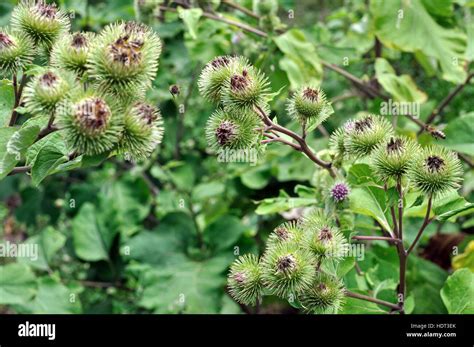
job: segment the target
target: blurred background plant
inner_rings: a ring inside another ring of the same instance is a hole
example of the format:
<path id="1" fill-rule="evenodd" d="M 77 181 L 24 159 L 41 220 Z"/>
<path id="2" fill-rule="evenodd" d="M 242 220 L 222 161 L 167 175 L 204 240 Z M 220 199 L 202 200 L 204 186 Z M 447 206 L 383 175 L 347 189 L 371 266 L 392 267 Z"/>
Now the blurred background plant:
<path id="1" fill-rule="evenodd" d="M 111 21 L 139 19 L 153 27 L 164 42 L 159 71 L 148 98 L 160 106 L 166 130 L 160 150 L 144 163 L 104 162 L 97 167 L 49 176 L 36 188 L 27 175 L 11 175 L 0 182 L 1 241 L 39 244 L 39 260 L 0 258 L 0 308 L 2 312 L 67 313 L 252 313 L 256 310 L 235 303 L 227 293 L 226 278 L 230 264 L 242 253 L 260 254 L 270 231 L 283 222 L 299 218 L 304 208 L 320 204 L 328 174 L 288 147 L 272 144 L 258 163 L 219 163 L 206 144 L 205 126 L 214 106 L 201 100 L 196 83 L 203 66 L 217 55 L 245 55 L 269 77 L 275 96 L 271 106 L 280 123 L 297 129 L 285 111 L 285 99 L 303 83 L 322 87 L 335 112 L 323 126 L 308 133 L 307 141 L 320 156 L 326 156 L 330 132 L 360 112 L 380 113 L 384 100 L 420 103 L 420 119 L 401 116 L 391 117 L 398 133 L 417 138 L 422 145 L 435 143 L 459 152 L 464 162 L 464 182 L 459 194 L 447 197 L 442 211 L 465 210 L 429 225 L 408 264 L 407 313 L 472 313 L 474 257 L 472 229 L 474 225 L 473 202 L 474 176 L 474 127 L 472 67 L 474 56 L 473 2 L 444 0 L 434 6 L 430 1 L 414 0 L 408 5 L 403 1 L 314 1 L 310 0 L 260 1 L 215 1 L 117 0 L 113 1 L 63 0 L 57 5 L 75 15 L 72 30 L 98 31 Z M 397 253 L 383 241 L 368 243 L 364 259 L 345 260 L 344 281 L 348 289 L 391 301 L 399 275 Z M 358 232 L 375 233 L 381 228 L 375 223 L 386 219 L 386 202 L 357 191 L 345 216 Z M 427 208 L 415 197 L 405 215 L 406 240 L 414 240 Z M 339 313 L 385 313 L 383 307 L 349 298 Z M 349 169 L 349 184 L 371 186 L 373 177 L 366 164 L 358 164 Z M 281 299 L 268 298 L 257 310 L 266 313 L 298 312 Z M 11 86 L 3 82 L 0 88 L 0 120 L 9 115 L 13 104 Z M 16 0 L 0 3 L 0 26 L 7 25 Z"/>

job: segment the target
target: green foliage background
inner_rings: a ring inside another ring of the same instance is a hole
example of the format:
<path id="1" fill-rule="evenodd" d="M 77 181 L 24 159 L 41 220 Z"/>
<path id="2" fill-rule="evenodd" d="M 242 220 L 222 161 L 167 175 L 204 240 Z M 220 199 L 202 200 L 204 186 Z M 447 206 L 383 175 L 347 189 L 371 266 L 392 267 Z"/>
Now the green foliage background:
<path id="1" fill-rule="evenodd" d="M 41 245 L 38 261 L 0 258 L 0 311 L 24 313 L 239 313 L 244 311 L 226 294 L 226 276 L 229 266 L 239 253 L 261 253 L 268 233 L 298 208 L 320 204 L 326 175 L 301 154 L 281 145 L 270 145 L 265 156 L 257 165 L 221 163 L 208 151 L 204 135 L 205 124 L 213 108 L 197 94 L 196 80 L 202 67 L 217 54 L 244 54 L 270 77 L 273 91 L 283 88 L 272 104 L 279 122 L 293 127 L 285 113 L 285 99 L 290 91 L 304 83 L 320 84 L 333 103 L 335 113 L 325 125 L 329 133 L 346 120 L 362 111 L 380 112 L 380 99 L 368 99 L 343 77 L 322 67 L 321 59 L 340 66 L 365 80 L 375 82 L 395 101 L 421 102 L 421 120 L 426 119 L 443 98 L 458 84 L 464 81 L 474 58 L 474 2 L 466 0 L 413 1 L 369 1 L 309 1 L 280 0 L 280 17 L 288 26 L 285 32 L 261 38 L 220 22 L 200 18 L 200 10 L 185 10 L 182 16 L 167 12 L 165 22 L 153 21 L 152 26 L 165 42 L 159 72 L 149 97 L 160 106 L 165 122 L 165 137 L 160 149 L 147 163 L 133 165 L 115 160 L 52 175 L 48 170 L 39 174 L 40 185 L 25 174 L 7 177 L 0 182 L 0 235 L 3 241 L 34 243 Z M 424 248 L 429 244 L 440 253 L 420 252 L 409 261 L 407 311 L 413 313 L 474 313 L 474 248 L 467 246 L 473 238 L 474 210 L 466 201 L 474 201 L 474 171 L 467 166 L 460 195 L 448 196 L 435 207 L 442 218 L 428 227 L 421 241 Z M 346 288 L 393 302 L 398 276 L 398 260 L 395 251 L 382 242 L 375 242 L 367 250 L 357 272 L 354 259 L 347 259 L 342 267 Z M 421 144 L 438 143 L 472 158 L 474 154 L 474 85 L 471 81 L 434 122 L 445 127 L 446 140 L 436 140 L 426 133 L 419 136 Z M 387 223 L 386 202 L 378 198 L 369 166 L 362 163 L 350 168 L 349 183 L 355 186 L 347 218 L 355 230 L 370 232 L 379 228 L 373 222 Z M 111 21 L 135 19 L 135 11 L 131 0 L 62 0 L 59 5 L 75 14 L 73 30 L 97 30 Z M 416 196 L 409 196 L 411 207 L 407 209 L 406 239 L 413 241 L 427 205 L 419 204 Z M 0 87 L 0 122 L 4 125 L 13 105 L 12 87 L 3 81 Z M 385 313 L 377 304 L 348 299 L 341 313 Z M 295 312 L 287 304 L 276 299 L 267 299 L 261 309 L 262 313 Z M 324 156 L 329 140 L 315 129 L 309 136 L 309 144 Z M 399 133 L 415 136 L 419 128 L 404 116 L 396 119 Z M 0 26 L 7 25 L 15 0 L 0 3 Z M 259 22 L 222 6 L 229 18 L 258 26 Z M 443 250 L 443 243 L 454 239 L 459 255 L 451 266 L 452 249 Z M 181 95 L 174 100 L 167 89 L 174 84 L 180 85 Z M 375 34 L 382 44 L 382 56 L 377 58 L 374 52 Z M 395 30 L 399 8 L 405 8 L 400 30 Z M 250 9 L 252 1 L 239 1 Z M 294 11 L 294 19 L 287 18 L 290 10 Z M 0 129 L 0 145 L 5 131 Z"/>

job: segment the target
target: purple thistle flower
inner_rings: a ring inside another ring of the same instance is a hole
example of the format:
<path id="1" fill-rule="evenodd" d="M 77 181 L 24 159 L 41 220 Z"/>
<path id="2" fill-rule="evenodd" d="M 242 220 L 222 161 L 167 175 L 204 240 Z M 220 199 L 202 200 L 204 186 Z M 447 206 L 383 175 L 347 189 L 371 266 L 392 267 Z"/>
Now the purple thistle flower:
<path id="1" fill-rule="evenodd" d="M 349 187 L 344 183 L 336 183 L 331 189 L 331 195 L 333 199 L 337 202 L 341 202 L 346 199 L 349 194 Z"/>

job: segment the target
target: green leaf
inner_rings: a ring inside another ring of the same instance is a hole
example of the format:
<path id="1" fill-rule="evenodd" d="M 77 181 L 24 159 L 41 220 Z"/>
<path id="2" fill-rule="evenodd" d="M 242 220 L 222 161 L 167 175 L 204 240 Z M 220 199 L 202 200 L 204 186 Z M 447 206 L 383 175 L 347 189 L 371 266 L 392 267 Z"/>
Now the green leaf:
<path id="1" fill-rule="evenodd" d="M 347 179 L 349 184 L 356 185 L 362 185 L 374 181 L 374 175 L 372 170 L 368 164 L 364 164 L 360 163 L 362 164 L 356 164 L 352 165 L 349 171 Z"/>
<path id="2" fill-rule="evenodd" d="M 143 263 L 151 264 L 155 266 L 162 266 L 181 262 L 186 258 L 185 253 L 189 247 L 193 245 L 195 241 L 195 235 L 196 233 L 192 219 L 187 214 L 181 213 L 171 213 L 162 219 L 158 228 L 154 231 L 142 231 L 136 236 L 132 238 L 128 244 L 131 258 Z"/>
<path id="3" fill-rule="evenodd" d="M 379 307 L 377 304 L 370 302 L 349 297 L 345 299 L 345 302 L 342 308 L 338 313 L 341 314 L 386 314 L 386 311 Z"/>
<path id="4" fill-rule="evenodd" d="M 383 189 L 375 187 L 360 187 L 352 189 L 352 190 L 349 196 L 350 208 L 353 212 L 369 216 L 375 219 L 379 223 L 380 223 L 385 230 L 391 230 L 390 226 L 386 218 L 385 211 L 386 211 L 385 196 Z"/>
<path id="5" fill-rule="evenodd" d="M 116 233 L 116 229 L 106 228 L 103 220 L 96 213 L 95 207 L 89 203 L 85 203 L 81 208 L 79 212 L 73 220 L 73 228 L 72 232 L 75 251 L 79 258 L 88 261 L 96 261 L 109 259 L 109 251 L 114 237 Z"/>
<path id="6" fill-rule="evenodd" d="M 446 314 L 446 309 L 440 295 L 440 291 L 446 280 L 447 276 L 447 272 L 435 264 L 422 258 L 412 255 L 411 256 L 408 262 L 407 277 L 407 293 L 411 296 L 413 296 L 416 303 L 413 313 L 416 314 L 428 313 L 433 314 Z"/>
<path id="7" fill-rule="evenodd" d="M 10 121 L 10 117 L 13 109 L 14 103 L 14 96 L 13 87 L 10 81 L 5 79 L 0 81 L 0 127 L 7 127 Z"/>
<path id="8" fill-rule="evenodd" d="M 453 150 L 464 153 L 469 155 L 474 156 L 474 144 L 473 140 L 474 128 L 474 112 L 472 112 L 462 117 L 458 117 L 449 122 L 444 130 L 446 138 L 442 143 L 444 146 Z"/>
<path id="9" fill-rule="evenodd" d="M 50 145 L 51 146 L 45 146 L 41 148 L 37 155 L 37 157 L 31 170 L 31 174 L 33 185 L 37 186 L 49 175 L 55 171 L 60 165 L 65 163 L 69 160 L 68 156 L 61 152 L 55 147 Z"/>
<path id="10" fill-rule="evenodd" d="M 463 268 L 467 268 L 468 269 L 472 272 L 474 272 L 474 240 L 473 240 L 468 243 L 463 253 L 457 255 L 452 258 L 452 265 L 455 270 Z"/>
<path id="11" fill-rule="evenodd" d="M 46 314 L 76 314 L 81 313 L 81 304 L 78 295 L 69 289 L 57 280 L 50 277 L 43 277 L 39 279 L 38 288 L 38 292 L 32 301 L 27 303 L 22 303 L 20 306 L 23 313 Z"/>
<path id="12" fill-rule="evenodd" d="M 425 7 L 425 3 L 419 0 L 404 0 L 394 1 L 372 0 L 370 4 L 370 11 L 373 17 L 373 23 L 376 35 L 385 46 L 407 52 L 422 52 L 427 56 L 435 59 L 440 66 L 443 78 L 454 83 L 462 83 L 466 77 L 466 73 L 463 68 L 463 60 L 466 47 L 466 35 L 458 30 L 442 27 L 432 18 Z"/>
<path id="13" fill-rule="evenodd" d="M 231 246 L 235 246 L 238 240 L 243 234 L 247 229 L 241 222 L 239 218 L 232 216 L 226 215 L 221 217 L 213 223 L 206 228 L 203 233 L 205 242 L 209 245 L 211 249 L 217 252 L 225 250 L 231 247 Z"/>
<path id="14" fill-rule="evenodd" d="M 27 126 L 29 127 L 15 128 L 17 127 L 0 128 L 0 180 L 9 174 L 14 168 L 19 161 L 24 157 L 28 147 L 32 145 L 36 139 L 40 129 L 38 126 Z"/>
<path id="15" fill-rule="evenodd" d="M 323 69 L 317 55 L 315 46 L 307 40 L 304 33 L 298 29 L 292 29 L 273 39 L 274 41 L 280 50 L 280 51 L 284 53 L 284 58 L 280 59 L 280 68 L 286 72 L 292 88 L 296 89 L 305 84 L 319 85 L 322 79 Z"/>
<path id="16" fill-rule="evenodd" d="M 290 210 L 294 208 L 305 206 L 314 205 L 317 201 L 316 199 L 308 198 L 294 198 L 290 197 L 285 193 L 282 190 L 279 197 L 265 199 L 258 202 L 258 207 L 254 213 L 261 215 L 272 214 L 286 211 Z"/>
<path id="17" fill-rule="evenodd" d="M 225 186 L 222 182 L 212 181 L 213 182 L 202 183 L 198 184 L 192 191 L 192 198 L 196 201 L 200 201 L 208 199 L 213 197 L 218 196 L 223 194 L 225 190 Z"/>
<path id="18" fill-rule="evenodd" d="M 433 212 L 438 220 L 443 221 L 447 220 L 460 214 L 462 215 L 469 214 L 469 211 L 474 210 L 474 204 L 466 201 L 464 197 L 460 196 L 458 192 L 451 192 L 451 193 L 438 199 L 433 202 Z"/>
<path id="19" fill-rule="evenodd" d="M 45 147 L 48 148 L 56 148 L 56 151 L 61 153 L 65 155 L 67 154 L 67 148 L 61 133 L 59 132 L 54 132 L 46 136 L 41 139 L 28 148 L 26 155 L 26 164 L 29 166 L 34 166 L 35 162 L 38 157 L 39 152 Z"/>
<path id="20" fill-rule="evenodd" d="M 112 181 L 103 185 L 100 191 L 100 202 L 102 215 L 108 220 L 109 224 L 112 223 L 119 229 L 125 229 L 131 226 L 135 226 L 144 219 L 149 213 L 151 206 L 151 196 L 147 185 L 141 178 L 127 177 L 119 181 Z"/>
<path id="21" fill-rule="evenodd" d="M 203 12 L 200 8 L 186 9 L 181 8 L 183 7 L 178 7 L 178 10 L 179 18 L 181 18 L 185 24 L 187 28 L 192 39 L 197 39 L 197 36 L 196 32 L 200 17 L 201 17 Z"/>
<path id="22" fill-rule="evenodd" d="M 459 269 L 450 276 L 448 278 L 445 284 L 441 290 L 441 297 L 447 309 L 450 314 L 474 314 L 474 273 L 467 269 Z"/>
<path id="23" fill-rule="evenodd" d="M 66 237 L 61 233 L 56 230 L 52 227 L 48 227 L 42 231 L 38 234 L 31 237 L 27 239 L 24 243 L 32 245 L 37 245 L 38 249 L 37 259 L 27 258 L 19 258 L 19 261 L 26 264 L 38 269 L 43 270 L 49 270 L 51 262 L 53 258 L 57 253 L 64 245 L 66 241 Z"/>
<path id="24" fill-rule="evenodd" d="M 241 175 L 241 180 L 244 185 L 249 188 L 257 190 L 265 187 L 269 182 L 272 177 L 271 171 L 268 166 L 258 166 L 248 170 Z"/>
<path id="25" fill-rule="evenodd" d="M 409 75 L 403 75 L 397 76 L 395 71 L 388 61 L 383 58 L 377 58 L 375 65 L 375 72 L 378 81 L 387 92 L 398 102 L 413 102 L 422 103 L 426 101 L 427 95 L 417 87 L 417 85 Z M 384 114 L 392 114 L 391 110 L 387 110 Z"/>
<path id="26" fill-rule="evenodd" d="M 11 263 L 11 264 L 0 266 L 0 304 L 14 304 L 23 303 L 29 300 L 35 294 L 37 286 L 35 275 L 27 265 L 15 263 Z"/>
<path id="27" fill-rule="evenodd" d="M 223 275 L 229 264 L 229 257 L 218 257 L 202 262 L 198 262 L 187 260 L 169 267 L 159 268 L 147 272 L 143 284 L 144 288 L 143 295 L 139 303 L 140 306 L 152 310 L 156 313 L 197 313 L 201 314 L 212 313 L 216 313 L 220 312 L 221 300 L 223 294 L 222 287 L 225 283 L 225 278 Z"/>

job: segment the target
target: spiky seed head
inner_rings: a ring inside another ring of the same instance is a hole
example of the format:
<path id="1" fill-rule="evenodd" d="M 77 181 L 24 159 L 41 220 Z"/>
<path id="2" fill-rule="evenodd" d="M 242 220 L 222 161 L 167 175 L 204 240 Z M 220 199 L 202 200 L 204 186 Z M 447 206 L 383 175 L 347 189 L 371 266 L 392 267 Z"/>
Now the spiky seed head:
<path id="1" fill-rule="evenodd" d="M 27 85 L 24 90 L 24 98 L 25 106 L 28 112 L 34 115 L 41 114 L 47 114 L 54 110 L 59 103 L 68 98 L 70 94 L 78 85 L 73 74 L 67 71 L 57 69 L 53 68 L 49 68 L 34 77 Z"/>
<path id="2" fill-rule="evenodd" d="M 264 285 L 274 294 L 283 298 L 287 299 L 308 288 L 314 278 L 315 272 L 315 266 L 316 262 L 314 257 L 307 251 L 299 247 L 296 243 L 289 242 L 277 243 L 267 249 L 262 259 L 262 277 Z"/>
<path id="3" fill-rule="evenodd" d="M 263 291 L 263 286 L 261 276 L 261 271 L 258 259 L 255 255 L 250 254 L 241 256 L 234 262 L 230 269 L 230 272 L 228 278 L 228 286 L 230 295 L 238 302 L 245 305 L 254 305 L 261 299 Z"/>
<path id="4" fill-rule="evenodd" d="M 218 108 L 209 119 L 206 128 L 206 135 L 210 148 L 216 151 L 223 149 L 253 149 L 259 152 L 264 149 L 260 143 L 262 138 L 261 131 L 262 124 L 261 120 L 254 115 L 246 112 L 235 114 Z"/>
<path id="5" fill-rule="evenodd" d="M 327 225 L 334 226 L 334 224 L 330 218 L 324 213 L 322 209 L 318 208 L 314 208 L 304 214 L 300 221 L 300 227 L 304 230 L 315 228 L 321 228 Z"/>
<path id="6" fill-rule="evenodd" d="M 59 128 L 64 131 L 66 140 L 70 147 L 81 154 L 92 155 L 100 154 L 113 149 L 118 143 L 121 137 L 123 129 L 123 111 L 113 99 L 92 90 L 84 92 L 78 90 L 72 95 L 70 99 L 60 104 L 57 109 L 57 116 Z"/>
<path id="7" fill-rule="evenodd" d="M 317 126 L 324 122 L 329 116 L 331 114 L 328 101 L 326 99 L 325 93 L 319 88 L 309 86 L 305 86 L 297 90 L 289 100 L 287 104 L 287 109 L 290 116 L 301 123 L 305 122 L 307 125 L 309 124 Z"/>
<path id="8" fill-rule="evenodd" d="M 392 179 L 398 180 L 405 175 L 411 162 L 416 154 L 419 153 L 420 149 L 419 145 L 411 139 L 401 136 L 393 136 L 388 139 L 376 147 L 372 154 L 372 161 L 375 173 L 380 180 L 385 181 Z"/>
<path id="9" fill-rule="evenodd" d="M 338 128 L 331 134 L 329 142 L 330 144 L 330 148 L 335 152 L 337 161 L 341 161 L 348 156 L 346 143 L 349 135 L 354 129 L 354 120 L 348 120 L 344 125 Z"/>
<path id="10" fill-rule="evenodd" d="M 17 30 L 23 32 L 31 38 L 35 45 L 49 49 L 58 38 L 69 31 L 70 27 L 70 21 L 68 15 L 57 7 L 55 3 L 49 4 L 42 0 L 21 0 L 19 4 L 14 8 L 11 19 L 12 27 Z"/>
<path id="11" fill-rule="evenodd" d="M 384 118 L 374 115 L 369 115 L 354 121 L 346 131 L 347 136 L 347 140 L 345 143 L 346 151 L 351 155 L 358 157 L 362 157 L 368 155 L 380 144 L 393 135 L 394 131 L 390 123 Z"/>
<path id="12" fill-rule="evenodd" d="M 309 313 L 325 314 L 338 312 L 343 304 L 345 296 L 344 293 L 344 287 L 342 281 L 335 277 L 322 272 L 318 272 L 310 288 L 301 293 L 298 298 L 305 311 Z"/>
<path id="13" fill-rule="evenodd" d="M 107 26 L 96 38 L 90 49 L 87 65 L 89 76 L 95 79 L 99 90 L 122 97 L 132 96 L 136 98 L 144 95 L 145 91 L 150 87 L 158 69 L 158 60 L 161 53 L 161 41 L 157 34 L 145 25 L 134 22 L 123 22 Z"/>
<path id="14" fill-rule="evenodd" d="M 267 247 L 271 248 L 276 244 L 288 242 L 298 243 L 302 240 L 304 232 L 303 231 L 297 222 L 291 221 L 293 222 L 286 222 L 280 225 L 274 229 L 273 233 L 270 234 L 267 243 Z"/>
<path id="15" fill-rule="evenodd" d="M 164 130 L 161 114 L 158 108 L 148 103 L 139 101 L 135 103 L 125 112 L 124 121 L 124 129 L 118 147 L 118 153 L 123 156 L 128 160 L 133 161 L 138 161 L 147 158 L 156 148 L 162 140 Z"/>
<path id="16" fill-rule="evenodd" d="M 320 227 L 315 226 L 305 229 L 306 238 L 303 246 L 307 248 L 319 259 L 328 259 L 339 260 L 343 258 L 347 249 L 348 244 L 345 238 L 337 227 L 331 226 L 326 224 Z"/>
<path id="17" fill-rule="evenodd" d="M 11 78 L 11 75 L 20 70 L 24 70 L 32 62 L 34 54 L 34 45 L 30 38 L 22 32 L 14 31 L 4 28 L 0 28 L 0 76 Z"/>
<path id="18" fill-rule="evenodd" d="M 90 48 L 93 42 L 94 37 L 94 33 L 89 33 L 75 32 L 77 33 L 63 35 L 54 45 L 51 54 L 51 65 L 70 71 L 75 72 L 81 77 L 87 68 L 86 65 Z"/>
<path id="19" fill-rule="evenodd" d="M 462 180 L 463 171 L 462 166 L 457 154 L 440 146 L 429 146 L 422 149 L 420 154 L 414 156 L 408 170 L 408 176 L 412 185 L 427 195 L 439 196 L 444 194 L 453 189 L 458 189 Z"/>
<path id="20" fill-rule="evenodd" d="M 222 56 L 218 56 L 208 63 L 204 68 L 201 73 L 198 83 L 199 90 L 204 99 L 217 105 L 219 105 L 221 101 L 222 91 L 226 81 L 231 77 L 232 68 L 230 67 L 234 64 L 239 64 L 245 67 L 248 63 L 246 59 L 241 57 Z"/>
<path id="21" fill-rule="evenodd" d="M 332 186 L 330 190 L 330 194 L 333 200 L 337 203 L 338 203 L 342 202 L 348 198 L 350 191 L 350 189 L 346 182 L 337 182 Z"/>
<path id="22" fill-rule="evenodd" d="M 234 59 L 233 63 L 230 66 L 230 78 L 225 79 L 223 88 L 221 91 L 221 100 L 225 110 L 232 112 L 253 112 L 255 106 L 265 107 L 269 90 L 269 84 L 268 80 L 261 71 L 248 63 L 246 63 L 244 59 Z"/>
<path id="23" fill-rule="evenodd" d="M 332 218 L 324 213 L 322 209 L 318 208 L 314 208 L 302 217 L 300 223 L 301 228 L 304 230 L 304 237 L 301 243 L 303 248 L 308 249 L 315 256 L 319 259 L 324 259 L 329 258 L 337 261 L 344 257 L 348 244 L 346 239 L 335 225 Z"/>

